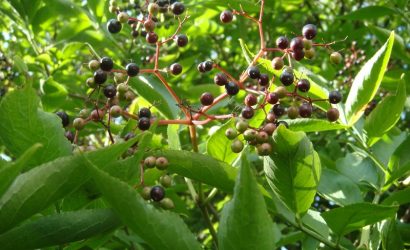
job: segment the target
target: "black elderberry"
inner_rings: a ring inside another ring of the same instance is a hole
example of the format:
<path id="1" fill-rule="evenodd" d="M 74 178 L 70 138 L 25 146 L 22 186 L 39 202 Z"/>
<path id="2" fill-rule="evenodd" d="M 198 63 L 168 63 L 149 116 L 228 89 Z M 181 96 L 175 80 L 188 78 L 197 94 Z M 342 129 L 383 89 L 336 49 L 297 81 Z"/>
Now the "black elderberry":
<path id="1" fill-rule="evenodd" d="M 340 92 L 336 91 L 331 91 L 329 94 L 329 102 L 333 104 L 337 104 L 338 103 L 342 100 L 342 96 Z"/>
<path id="2" fill-rule="evenodd" d="M 280 104 L 276 104 L 272 107 L 271 111 L 276 115 L 274 116 L 278 117 L 282 116 L 285 112 L 285 108 Z"/>
<path id="3" fill-rule="evenodd" d="M 109 20 L 107 24 L 107 28 L 109 32 L 114 34 L 120 32 L 122 28 L 122 25 L 120 21 L 119 23 L 119 21 L 115 19 L 110 19 L 112 20 Z"/>
<path id="4" fill-rule="evenodd" d="M 291 85 L 294 81 L 294 77 L 293 73 L 288 72 L 287 70 L 283 70 L 280 76 L 280 80 L 283 85 L 287 86 Z"/>
<path id="5" fill-rule="evenodd" d="M 241 114 L 244 119 L 251 119 L 254 115 L 254 111 L 252 107 L 246 106 L 242 109 L 242 110 Z"/>
<path id="6" fill-rule="evenodd" d="M 100 85 L 104 83 L 107 79 L 107 73 L 101 70 L 98 70 L 94 72 L 94 81 L 95 83 Z"/>
<path id="7" fill-rule="evenodd" d="M 150 192 L 150 196 L 152 200 L 158 202 L 162 200 L 165 196 L 165 191 L 163 187 L 159 186 L 155 186 L 153 187 L 152 187 Z"/>
<path id="8" fill-rule="evenodd" d="M 146 35 L 146 41 L 151 44 L 155 44 L 158 40 L 158 35 L 154 32 L 148 32 Z"/>
<path id="9" fill-rule="evenodd" d="M 228 82 L 225 86 L 226 91 L 228 95 L 232 96 L 237 94 L 239 91 L 239 87 L 236 83 L 232 82 Z"/>
<path id="10" fill-rule="evenodd" d="M 294 51 L 292 52 L 299 51 L 303 50 L 304 46 L 302 38 L 298 37 L 296 37 L 292 39 L 290 43 L 290 48 Z"/>
<path id="11" fill-rule="evenodd" d="M 281 49 L 286 49 L 289 45 L 289 41 L 286 37 L 282 36 L 278 38 L 277 38 L 276 42 L 276 46 Z"/>
<path id="12" fill-rule="evenodd" d="M 177 2 L 176 2 L 171 5 L 171 11 L 172 11 L 174 15 L 180 15 L 185 11 L 185 7 L 183 3 Z"/>
<path id="13" fill-rule="evenodd" d="M 208 92 L 206 92 L 202 94 L 200 98 L 200 101 L 203 106 L 208 106 L 212 104 L 214 100 L 214 98 L 212 94 Z"/>
<path id="14" fill-rule="evenodd" d="M 62 123 L 63 127 L 67 127 L 69 124 L 69 117 L 67 113 L 63 111 L 59 111 L 55 113 L 55 114 L 61 118 Z"/>
<path id="15" fill-rule="evenodd" d="M 151 112 L 149 108 L 144 107 L 140 109 L 138 113 L 139 118 L 145 117 L 146 118 L 151 118 Z"/>
<path id="16" fill-rule="evenodd" d="M 115 96 L 117 92 L 116 87 L 114 85 L 110 84 L 111 85 L 107 85 L 104 89 L 103 91 L 104 95 L 108 98 L 112 98 L 115 97 Z"/>
<path id="17" fill-rule="evenodd" d="M 104 71 L 111 71 L 113 68 L 114 64 L 111 58 L 107 57 L 103 57 L 102 59 L 101 57 L 100 64 L 100 68 Z"/>
<path id="18" fill-rule="evenodd" d="M 137 75 L 138 75 L 138 74 L 140 70 L 138 65 L 134 63 L 130 63 L 126 65 L 126 69 L 128 76 L 133 77 Z"/>
<path id="19" fill-rule="evenodd" d="M 258 68 L 254 66 L 250 66 L 252 67 L 249 67 L 248 72 L 248 76 L 252 79 L 258 79 L 260 76 L 260 72 Z"/>
<path id="20" fill-rule="evenodd" d="M 175 38 L 175 40 L 178 46 L 181 47 L 185 47 L 188 43 L 188 37 L 186 35 L 182 34 L 178 35 Z"/>
<path id="21" fill-rule="evenodd" d="M 175 63 L 171 65 L 170 68 L 170 72 L 174 75 L 179 75 L 182 71 L 183 68 L 182 67 L 179 63 Z"/>
<path id="22" fill-rule="evenodd" d="M 258 84 L 261 86 L 265 86 L 268 85 L 269 81 L 269 76 L 266 74 L 260 74 L 260 76 L 258 80 Z"/>
<path id="23" fill-rule="evenodd" d="M 312 113 L 312 105 L 309 103 L 303 103 L 299 108 L 299 115 L 304 118 L 310 117 Z"/>
<path id="24" fill-rule="evenodd" d="M 222 73 L 219 73 L 214 76 L 214 83 L 220 86 L 223 86 L 227 84 L 228 82 L 227 76 L 226 75 Z"/>
<path id="25" fill-rule="evenodd" d="M 297 83 L 298 90 L 302 92 L 308 92 L 310 88 L 310 84 L 309 80 L 305 79 L 300 79 Z"/>
<path id="26" fill-rule="evenodd" d="M 330 122 L 334 122 L 338 120 L 339 118 L 339 113 L 338 109 L 334 108 L 330 108 L 327 112 L 327 117 Z"/>
<path id="27" fill-rule="evenodd" d="M 150 126 L 150 119 L 146 117 L 141 117 L 138 121 L 138 128 L 143 131 L 148 130 Z"/>
<path id="28" fill-rule="evenodd" d="M 228 10 L 223 11 L 220 15 L 220 19 L 222 23 L 228 23 L 232 21 L 233 19 L 233 13 L 230 11 Z"/>
<path id="29" fill-rule="evenodd" d="M 302 30 L 303 35 L 306 39 L 311 40 L 317 35 L 317 27 L 315 25 L 311 24 L 308 24 L 304 26 Z"/>

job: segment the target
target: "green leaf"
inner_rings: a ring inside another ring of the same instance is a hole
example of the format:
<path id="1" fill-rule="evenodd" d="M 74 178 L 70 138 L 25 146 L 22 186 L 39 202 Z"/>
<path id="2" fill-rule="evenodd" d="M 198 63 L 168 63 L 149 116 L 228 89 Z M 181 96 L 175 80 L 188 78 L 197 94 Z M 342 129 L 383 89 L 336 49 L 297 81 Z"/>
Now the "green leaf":
<path id="1" fill-rule="evenodd" d="M 387 218 L 394 216 L 397 211 L 398 207 L 394 206 L 385 206 L 368 203 L 356 203 L 348 206 L 337 208 L 331 210 L 323 213 L 322 216 L 326 221 L 328 225 L 334 233 L 340 236 L 361 228 L 367 225 L 370 225 Z"/>
<path id="2" fill-rule="evenodd" d="M 370 114 L 366 119 L 364 128 L 367 132 L 368 137 L 381 137 L 391 129 L 398 121 L 403 110 L 406 100 L 406 89 L 403 75 L 401 79 L 398 84 L 396 93 L 387 95 L 382 100 Z"/>
<path id="3" fill-rule="evenodd" d="M 44 146 L 37 151 L 37 155 L 29 160 L 27 165 L 34 166 L 57 158 L 63 156 L 70 155 L 72 150 L 71 144 L 64 135 L 64 130 L 62 127 L 61 120 L 57 115 L 44 112 L 38 109 L 39 100 L 33 88 L 26 86 L 24 89 L 11 92 L 5 96 L 0 104 L 0 116 L 2 120 L 0 124 L 0 140 L 15 157 L 20 156 L 35 143 L 39 143 Z"/>
<path id="4" fill-rule="evenodd" d="M 250 167 L 245 153 L 242 154 L 240 171 L 237 178 L 235 186 L 233 199 L 223 207 L 218 234 L 219 247 L 221 250 L 228 249 L 267 249 L 274 249 L 274 245 L 275 239 L 273 239 L 274 233 L 272 220 L 267 211 L 266 205 L 262 195 L 259 190 L 256 179 Z"/>
<path id="5" fill-rule="evenodd" d="M 409 155 L 408 150 L 410 147 L 410 137 L 407 137 L 394 152 L 392 156 L 391 155 L 388 165 L 389 170 L 390 168 L 391 174 L 386 178 L 387 180 L 386 185 L 390 184 L 391 183 L 397 179 L 407 175 L 410 173 L 410 153 Z"/>
<path id="6" fill-rule="evenodd" d="M 9 164 L 2 168 L 0 168 L 0 198 L 9 187 L 14 180 L 19 174 L 26 165 L 27 161 L 32 157 L 41 146 L 41 144 L 35 144 L 27 150 L 14 164 Z"/>
<path id="7" fill-rule="evenodd" d="M 393 218 L 388 219 L 390 220 L 385 221 L 382 225 L 381 236 L 383 249 L 405 249 L 404 245 L 397 227 L 396 220 Z"/>
<path id="8" fill-rule="evenodd" d="M 381 6 L 366 6 L 368 7 L 361 8 L 346 15 L 340 17 L 341 19 L 354 20 L 360 20 L 375 19 L 386 16 L 397 14 L 394 10 L 387 7 Z"/>
<path id="9" fill-rule="evenodd" d="M 9 249 L 33 249 L 64 244 L 80 240 L 86 239 L 93 236 L 113 230 L 121 225 L 119 218 L 115 215 L 113 211 L 109 209 L 96 209 L 92 210 L 83 210 L 72 212 L 68 212 L 42 217 L 34 221 L 29 222 L 0 235 L 0 244 L 4 250 Z"/>
<path id="10" fill-rule="evenodd" d="M 234 185 L 237 172 L 236 168 L 233 167 L 226 163 L 209 156 L 197 153 L 179 150 L 164 150 L 155 153 L 156 156 L 163 156 L 167 158 L 169 162 L 169 165 L 167 171 L 171 173 L 176 173 L 185 177 L 208 184 L 209 185 L 216 187 L 228 192 L 231 192 Z"/>
<path id="11" fill-rule="evenodd" d="M 148 204 L 132 187 L 123 182 L 110 176 L 106 173 L 90 165 L 90 170 L 98 188 L 124 224 L 128 226 L 154 249 L 201 249 L 200 245 L 181 218 L 177 215 L 168 211 L 161 211 Z"/>
<path id="12" fill-rule="evenodd" d="M 293 131 L 314 132 L 324 131 L 335 130 L 344 129 L 348 127 L 348 126 L 341 124 L 336 123 L 332 123 L 326 120 L 322 119 L 302 118 L 297 118 L 299 119 L 289 120 L 285 120 L 289 125 L 289 129 Z"/>
<path id="13" fill-rule="evenodd" d="M 217 159 L 225 162 L 231 164 L 238 156 L 238 154 L 234 153 L 231 149 L 231 145 L 232 141 L 228 139 L 225 135 L 225 131 L 229 128 L 233 128 L 234 126 L 234 119 L 230 119 L 229 121 L 224 124 L 211 135 L 208 140 L 206 145 L 207 153 L 211 156 Z"/>
<path id="14" fill-rule="evenodd" d="M 51 77 L 50 76 L 47 80 L 41 83 L 40 87 L 43 94 L 42 98 L 41 98 L 43 106 L 45 110 L 52 111 L 57 109 L 62 106 L 62 105 L 66 100 L 67 95 L 68 97 L 68 92 L 64 85 L 61 84 L 57 82 Z"/>
<path id="15" fill-rule="evenodd" d="M 379 87 L 384 75 L 391 53 L 394 41 L 394 32 L 392 31 L 388 40 L 362 68 L 356 76 L 354 80 L 345 104 L 345 112 L 347 120 L 347 124 L 351 126 L 356 123 L 363 114 L 365 106 L 373 99 Z"/>
<path id="16" fill-rule="evenodd" d="M 167 126 L 168 145 L 170 149 L 178 150 L 181 149 L 181 145 L 179 137 L 179 131 L 180 125 L 176 124 L 171 124 Z"/>
<path id="17" fill-rule="evenodd" d="M 301 215 L 307 211 L 313 202 L 319 182 L 321 171 L 321 166 L 319 156 L 314 150 L 312 144 L 303 132 L 293 132 L 289 130 L 284 126 L 279 126 L 273 135 L 274 145 L 274 151 L 269 157 L 265 157 L 264 166 L 264 170 L 268 180 L 269 184 L 273 190 L 286 205 L 291 210 L 295 213 Z"/>
<path id="18" fill-rule="evenodd" d="M 383 199 L 382 204 L 387 205 L 392 205 L 397 204 L 401 205 L 405 204 L 410 203 L 410 187 L 405 188 L 405 189 L 393 192 L 393 193 L 384 200 Z"/>
<path id="19" fill-rule="evenodd" d="M 319 185 L 318 191 L 327 199 L 332 201 L 341 206 L 343 206 L 356 203 L 363 202 L 363 199 L 360 191 L 359 186 L 350 179 L 334 170 L 330 169 L 323 169 L 321 179 Z"/>
<path id="20" fill-rule="evenodd" d="M 13 183 L 6 192 L 0 199 L 0 233 L 4 232 L 33 215 L 43 210 L 58 200 L 73 192 L 86 182 L 90 177 L 88 169 L 86 167 L 87 163 L 83 155 L 73 155 L 59 158 L 53 161 L 40 165 L 17 177 Z M 96 166 L 103 167 L 116 159 L 138 140 L 138 136 L 124 143 L 118 144 L 85 154 Z"/>

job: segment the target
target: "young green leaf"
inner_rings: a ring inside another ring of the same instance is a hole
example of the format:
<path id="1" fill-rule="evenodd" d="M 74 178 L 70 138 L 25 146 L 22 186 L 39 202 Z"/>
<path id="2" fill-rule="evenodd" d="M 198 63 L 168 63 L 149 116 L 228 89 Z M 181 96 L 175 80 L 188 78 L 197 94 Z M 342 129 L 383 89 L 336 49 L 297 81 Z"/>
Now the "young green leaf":
<path id="1" fill-rule="evenodd" d="M 347 124 L 351 126 L 356 123 L 363 114 L 365 106 L 373 99 L 379 87 L 384 75 L 391 53 L 394 41 L 394 32 L 391 32 L 389 39 L 387 41 L 376 53 L 362 68 L 356 76 L 354 80 L 345 104 L 345 112 L 347 120 Z"/>
<path id="2" fill-rule="evenodd" d="M 185 177 L 202 182 L 221 189 L 228 192 L 231 192 L 235 182 L 235 178 L 237 173 L 237 169 L 231 166 L 226 163 L 206 155 L 186 151 L 176 150 L 164 150 L 155 153 L 156 156 L 163 156 L 167 158 L 169 162 L 169 165 L 167 169 L 170 173 L 176 173 Z"/>
<path id="3" fill-rule="evenodd" d="M 404 245 L 397 227 L 396 220 L 397 219 L 391 218 L 388 220 L 384 221 L 383 225 L 382 223 L 381 237 L 383 249 L 404 249 Z"/>
<path id="4" fill-rule="evenodd" d="M 279 126 L 273 135 L 275 151 L 269 157 L 265 157 L 264 166 L 264 170 L 270 185 L 272 189 L 286 205 L 290 209 L 295 213 L 301 215 L 307 211 L 313 202 L 319 183 L 319 179 L 321 174 L 321 166 L 319 156 L 314 150 L 312 144 L 303 132 L 293 132 L 289 130 L 284 126 Z"/>
<path id="5" fill-rule="evenodd" d="M 258 249 L 262 250 L 274 249 L 274 245 L 275 239 L 273 239 L 274 233 L 272 220 L 267 211 L 266 205 L 262 195 L 259 190 L 256 179 L 250 167 L 245 153 L 242 154 L 240 171 L 236 180 L 233 199 L 223 207 L 218 234 L 219 247 L 221 250 L 228 249 Z"/>
<path id="6" fill-rule="evenodd" d="M 62 156 L 70 155 L 72 150 L 71 144 L 64 135 L 64 130 L 61 124 L 61 120 L 57 115 L 44 112 L 38 108 L 39 104 L 39 99 L 33 89 L 27 85 L 24 89 L 14 91 L 5 96 L 0 105 L 0 116 L 2 120 L 0 124 L 0 140 L 12 154 L 18 157 L 20 156 L 35 143 L 39 143 L 44 146 L 37 151 L 36 157 L 32 157 L 27 163 L 28 166 L 32 166 L 39 165 L 45 162 L 50 161 Z"/>
<path id="7" fill-rule="evenodd" d="M 334 202 L 339 206 L 343 206 L 355 203 L 363 202 L 363 200 L 359 186 L 350 179 L 342 174 L 334 170 L 330 169 L 323 169 L 321 179 L 319 185 L 318 190 L 325 198 Z"/>
<path id="8" fill-rule="evenodd" d="M 86 167 L 87 163 L 83 155 L 76 155 L 72 156 L 61 157 L 55 160 L 36 167 L 27 172 L 18 176 L 6 192 L 0 199 L 0 233 L 7 231 L 17 224 L 23 221 L 36 213 L 40 212 L 58 200 L 79 188 L 82 185 L 90 178 L 89 172 Z M 102 168 L 111 162 L 115 160 L 126 150 L 140 138 L 136 137 L 124 143 L 118 144 L 95 151 L 84 154 L 93 164 Z"/>
<path id="9" fill-rule="evenodd" d="M 370 225 L 387 218 L 394 216 L 397 211 L 398 207 L 396 206 L 385 206 L 368 203 L 356 203 L 343 207 L 339 207 L 323 213 L 322 216 L 326 221 L 328 225 L 335 234 L 341 236 L 365 226 Z"/>
<path id="10" fill-rule="evenodd" d="M 72 212 L 68 212 L 42 217 L 33 221 L 28 222 L 5 233 L 0 236 L 0 244 L 4 250 L 9 249 L 31 249 L 42 248 L 56 245 L 60 245 L 80 240 L 86 239 L 93 236 L 113 230 L 120 226 L 121 224 L 120 220 L 111 209 L 95 209 L 91 210 L 81 210 Z"/>
<path id="11" fill-rule="evenodd" d="M 314 132 L 324 131 L 335 130 L 343 129 L 347 128 L 347 126 L 342 124 L 334 123 L 332 123 L 326 120 L 321 119 L 301 118 L 297 118 L 299 119 L 289 120 L 285 120 L 289 125 L 289 129 L 293 131 Z"/>
<path id="12" fill-rule="evenodd" d="M 90 170 L 98 188 L 124 224 L 128 226 L 139 236 L 143 239 L 154 249 L 201 249 L 200 245 L 181 218 L 177 215 L 168 211 L 161 211 L 146 203 L 138 193 L 132 187 L 100 170 L 93 166 L 89 165 Z"/>
<path id="13" fill-rule="evenodd" d="M 386 185 L 390 184 L 391 183 L 397 179 L 410 173 L 410 156 L 408 152 L 408 150 L 410 146 L 410 137 L 407 137 L 394 152 L 392 156 L 391 156 L 388 164 L 388 168 L 390 169 L 391 174 L 386 178 L 387 180 Z"/>
<path id="14" fill-rule="evenodd" d="M 368 7 L 361 8 L 346 15 L 340 17 L 340 19 L 355 20 L 359 20 L 376 19 L 380 17 L 392 15 L 396 14 L 395 10 L 392 9 L 384 6 L 366 6 Z"/>
<path id="15" fill-rule="evenodd" d="M 366 119 L 364 128 L 367 132 L 368 137 L 380 137 L 387 133 L 398 121 L 403 110 L 406 100 L 406 89 L 403 75 L 401 79 L 398 84 L 396 93 L 391 94 L 386 96 L 376 107 Z"/>
<path id="16" fill-rule="evenodd" d="M 405 189 L 393 192 L 392 194 L 382 201 L 382 204 L 387 205 L 392 205 L 397 204 L 401 205 L 405 204 L 410 203 L 410 187 L 405 188 Z"/>
<path id="17" fill-rule="evenodd" d="M 24 153 L 22 155 L 17 161 L 12 164 L 8 164 L 4 167 L 0 169 L 0 198 L 14 180 L 19 174 L 24 167 L 25 167 L 27 162 L 35 153 L 41 146 L 41 144 L 35 144 L 31 147 Z"/>

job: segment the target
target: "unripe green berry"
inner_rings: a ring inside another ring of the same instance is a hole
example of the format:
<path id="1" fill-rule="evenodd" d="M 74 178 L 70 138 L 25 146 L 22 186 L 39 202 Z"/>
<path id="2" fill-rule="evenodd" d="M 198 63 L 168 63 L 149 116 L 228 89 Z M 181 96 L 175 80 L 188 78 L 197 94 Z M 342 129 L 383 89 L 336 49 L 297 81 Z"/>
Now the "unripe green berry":
<path id="1" fill-rule="evenodd" d="M 150 194 L 151 190 L 151 189 L 152 188 L 147 186 L 143 188 L 141 192 L 141 194 L 142 198 L 146 200 L 150 200 L 151 198 Z"/>
<path id="2" fill-rule="evenodd" d="M 120 12 L 117 16 L 117 20 L 122 23 L 126 23 L 128 21 L 129 17 L 129 15 L 125 12 Z"/>
<path id="3" fill-rule="evenodd" d="M 240 120 L 236 123 L 236 128 L 238 132 L 243 133 L 248 127 L 248 123 L 246 121 Z"/>
<path id="4" fill-rule="evenodd" d="M 122 112 L 122 108 L 120 106 L 116 105 L 115 105 L 111 107 L 110 110 L 110 115 L 115 118 L 119 117 L 120 115 L 121 117 Z"/>
<path id="5" fill-rule="evenodd" d="M 156 160 L 156 165 L 157 169 L 161 170 L 165 170 L 168 166 L 168 164 L 169 164 L 167 159 L 164 157 L 158 157 Z"/>
<path id="6" fill-rule="evenodd" d="M 272 61 L 272 66 L 275 70 L 279 70 L 283 68 L 284 64 L 284 60 L 280 57 L 275 57 Z"/>
<path id="7" fill-rule="evenodd" d="M 117 92 L 120 94 L 125 94 L 129 89 L 128 84 L 124 83 L 121 83 L 117 85 Z"/>
<path id="8" fill-rule="evenodd" d="M 274 91 L 278 96 L 279 98 L 283 98 L 286 97 L 287 91 L 285 87 L 284 86 L 281 86 L 277 87 Z"/>
<path id="9" fill-rule="evenodd" d="M 289 107 L 287 111 L 288 115 L 289 118 L 292 119 L 296 119 L 299 115 L 299 109 L 296 107 L 293 106 Z"/>
<path id="10" fill-rule="evenodd" d="M 149 4 L 147 9 L 148 9 L 149 14 L 154 15 L 156 15 L 158 13 L 159 9 L 159 8 L 158 4 L 154 3 L 151 3 Z"/>
<path id="11" fill-rule="evenodd" d="M 150 157 L 145 158 L 144 163 L 144 167 L 149 168 L 154 168 L 156 165 L 156 157 L 152 156 L 148 156 Z"/>
<path id="12" fill-rule="evenodd" d="M 170 199 L 170 198 L 166 197 L 162 199 L 159 203 L 162 208 L 167 209 L 171 209 L 175 208 L 174 202 Z"/>
<path id="13" fill-rule="evenodd" d="M 305 58 L 308 59 L 312 59 L 314 58 L 316 53 L 314 49 L 315 48 L 311 48 L 306 50 L 305 51 Z"/>
<path id="14" fill-rule="evenodd" d="M 132 91 L 127 91 L 124 95 L 125 99 L 128 101 L 132 101 L 134 100 L 136 96 L 135 95 Z"/>
<path id="15" fill-rule="evenodd" d="M 232 128 L 228 128 L 225 132 L 226 137 L 231 140 L 235 139 L 237 136 L 237 131 Z"/>
<path id="16" fill-rule="evenodd" d="M 73 120 L 73 126 L 76 130 L 80 130 L 83 129 L 84 125 L 85 127 L 85 120 L 81 118 L 77 118 Z"/>
<path id="17" fill-rule="evenodd" d="M 97 86 L 97 85 L 94 80 L 95 79 L 91 77 L 87 79 L 86 82 L 87 86 L 90 88 L 96 88 Z"/>
<path id="18" fill-rule="evenodd" d="M 115 73 L 114 77 L 114 81 L 118 84 L 125 82 L 127 78 L 127 75 L 122 73 Z"/>
<path id="19" fill-rule="evenodd" d="M 162 186 L 166 187 L 170 187 L 172 184 L 172 180 L 171 176 L 167 175 L 162 176 L 160 178 L 160 182 Z"/>
<path id="20" fill-rule="evenodd" d="M 311 49 L 312 47 L 312 41 L 305 38 L 303 40 L 304 49 L 307 50 Z"/>
<path id="21" fill-rule="evenodd" d="M 88 65 L 89 69 L 93 71 L 97 71 L 95 70 L 99 69 L 100 65 L 100 62 L 97 60 L 91 60 Z"/>
<path id="22" fill-rule="evenodd" d="M 117 9 L 117 6 L 115 6 L 111 5 L 110 7 L 109 5 L 109 12 L 112 13 L 116 13 Z"/>
<path id="23" fill-rule="evenodd" d="M 335 64 L 339 64 L 341 63 L 343 58 L 342 59 L 342 55 L 338 52 L 333 52 L 332 54 L 331 52 L 330 59 L 331 63 Z"/>
<path id="24" fill-rule="evenodd" d="M 231 147 L 232 152 L 237 153 L 241 152 L 243 150 L 244 146 L 243 142 L 237 139 L 236 139 L 232 142 Z"/>
<path id="25" fill-rule="evenodd" d="M 285 66 L 283 70 L 291 74 L 293 74 L 293 68 L 289 66 L 286 66 L 286 68 Z"/>
<path id="26" fill-rule="evenodd" d="M 257 131 L 256 131 L 253 129 L 248 129 L 242 134 L 244 135 L 244 139 L 247 141 L 251 141 L 255 139 L 257 135 Z"/>
<path id="27" fill-rule="evenodd" d="M 79 116 L 79 117 L 84 119 L 88 118 L 90 114 L 90 110 L 88 109 L 82 109 L 81 111 L 80 109 Z"/>

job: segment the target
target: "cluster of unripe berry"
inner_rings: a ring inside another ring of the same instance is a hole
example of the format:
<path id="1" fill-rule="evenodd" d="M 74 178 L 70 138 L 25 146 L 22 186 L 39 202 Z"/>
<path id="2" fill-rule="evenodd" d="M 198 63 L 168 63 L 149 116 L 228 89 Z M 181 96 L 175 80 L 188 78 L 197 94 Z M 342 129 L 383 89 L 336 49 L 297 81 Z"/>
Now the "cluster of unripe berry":
<path id="1" fill-rule="evenodd" d="M 166 209 L 170 209 L 174 208 L 174 202 L 169 198 L 165 197 L 166 191 L 165 193 L 165 188 L 171 187 L 172 183 L 172 177 L 168 175 L 162 175 L 159 180 L 160 185 L 158 185 L 151 187 L 145 186 L 141 191 L 141 196 L 146 200 L 151 200 L 160 204 L 160 206 Z M 166 170 L 168 166 L 168 160 L 164 157 L 159 157 L 157 158 L 153 156 L 149 156 L 143 160 L 143 164 L 144 168 L 153 168 L 155 167 L 159 170 Z"/>

